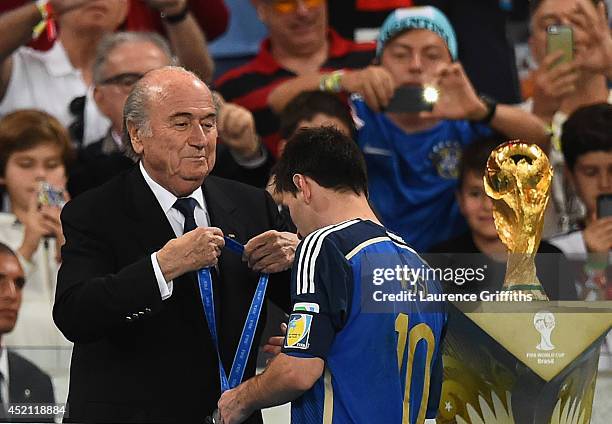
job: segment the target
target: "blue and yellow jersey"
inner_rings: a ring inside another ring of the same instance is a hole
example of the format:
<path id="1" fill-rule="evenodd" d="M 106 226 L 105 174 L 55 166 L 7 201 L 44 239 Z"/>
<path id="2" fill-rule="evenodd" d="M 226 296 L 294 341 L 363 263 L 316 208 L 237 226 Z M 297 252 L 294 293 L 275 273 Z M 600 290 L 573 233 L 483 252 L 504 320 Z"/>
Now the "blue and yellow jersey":
<path id="1" fill-rule="evenodd" d="M 326 362 L 324 374 L 309 391 L 292 403 L 292 424 L 361 423 L 422 423 L 424 419 L 436 417 L 442 381 L 441 341 L 447 315 L 441 310 L 427 310 L 418 301 L 405 303 L 395 310 L 391 304 L 390 310 L 382 313 L 373 313 L 365 310 L 362 295 L 362 283 L 372 282 L 372 270 L 404 265 L 416 268 L 426 266 L 419 256 L 398 237 L 373 222 L 356 219 L 320 229 L 304 239 L 298 247 L 292 274 L 292 291 L 293 311 L 290 317 L 283 350 L 285 354 L 300 357 L 320 357 Z M 424 281 L 427 292 L 436 293 L 441 291 L 439 283 L 432 281 Z"/>

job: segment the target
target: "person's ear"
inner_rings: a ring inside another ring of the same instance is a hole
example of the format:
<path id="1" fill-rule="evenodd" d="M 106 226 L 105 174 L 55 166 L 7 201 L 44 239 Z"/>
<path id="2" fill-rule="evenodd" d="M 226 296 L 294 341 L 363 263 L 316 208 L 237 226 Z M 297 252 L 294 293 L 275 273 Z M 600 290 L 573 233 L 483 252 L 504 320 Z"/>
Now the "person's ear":
<path id="1" fill-rule="evenodd" d="M 144 148 L 141 137 L 140 136 L 140 132 L 136 125 L 131 121 L 126 121 L 127 129 L 134 152 L 138 155 L 142 155 Z"/>
<path id="2" fill-rule="evenodd" d="M 312 192 L 310 184 L 307 178 L 303 175 L 299 174 L 295 174 L 293 177 L 293 182 L 298 190 L 298 195 L 302 195 L 301 196 L 306 204 L 309 204 L 311 201 Z"/>

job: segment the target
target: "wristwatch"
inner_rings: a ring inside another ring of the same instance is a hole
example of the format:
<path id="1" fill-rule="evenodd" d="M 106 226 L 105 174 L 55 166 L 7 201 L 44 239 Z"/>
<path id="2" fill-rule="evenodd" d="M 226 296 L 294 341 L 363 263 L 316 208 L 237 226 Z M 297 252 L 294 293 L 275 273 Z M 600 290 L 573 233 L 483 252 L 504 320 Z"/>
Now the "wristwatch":
<path id="1" fill-rule="evenodd" d="M 161 18 L 166 22 L 169 24 L 176 24 L 181 22 L 184 21 L 190 11 L 188 2 L 186 2 L 185 5 L 184 9 L 178 13 L 173 15 L 168 15 L 162 12 L 161 14 Z"/>
<path id="2" fill-rule="evenodd" d="M 497 102 L 493 99 L 485 95 L 479 95 L 480 98 L 483 102 L 487 108 L 487 112 L 485 116 L 479 120 L 475 120 L 474 122 L 485 124 L 490 124 L 495 114 L 497 106 Z"/>

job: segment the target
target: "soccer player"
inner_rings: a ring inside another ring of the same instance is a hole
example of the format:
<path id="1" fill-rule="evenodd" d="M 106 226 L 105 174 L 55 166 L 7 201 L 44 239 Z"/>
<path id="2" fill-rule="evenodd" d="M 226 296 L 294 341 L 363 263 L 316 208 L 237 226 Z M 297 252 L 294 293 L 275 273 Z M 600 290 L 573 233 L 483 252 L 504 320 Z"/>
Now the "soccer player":
<path id="1" fill-rule="evenodd" d="M 330 127 L 301 130 L 291 138 L 273 173 L 276 179 L 276 190 L 280 192 L 303 239 L 296 252 L 291 289 L 293 308 L 281 353 L 274 358 L 263 373 L 224 393 L 218 404 L 223 424 L 240 423 L 256 410 L 292 401 L 292 423 L 316 424 L 327 423 L 423 423 L 426 418 L 434 418 L 438 407 L 442 376 L 441 343 L 446 322 L 446 313 L 435 307 L 427 308 L 423 302 L 393 302 L 374 306 L 370 294 L 376 271 L 407 265 L 414 269 L 427 267 L 418 255 L 397 236 L 387 231 L 380 223 L 368 204 L 365 164 L 358 147 L 349 137 Z M 440 293 L 439 283 L 421 279 L 416 286 L 431 293 Z M 395 280 L 383 283 L 391 290 L 408 282 Z"/>

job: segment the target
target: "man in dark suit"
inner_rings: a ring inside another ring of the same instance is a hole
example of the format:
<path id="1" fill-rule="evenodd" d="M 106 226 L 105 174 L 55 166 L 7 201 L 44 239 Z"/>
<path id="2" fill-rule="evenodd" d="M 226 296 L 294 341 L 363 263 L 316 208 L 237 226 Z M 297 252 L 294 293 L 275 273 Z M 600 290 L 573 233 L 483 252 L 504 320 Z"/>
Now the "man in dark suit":
<path id="1" fill-rule="evenodd" d="M 34 417 L 29 410 L 20 408 L 24 404 L 38 404 L 52 407 L 54 403 L 54 393 L 50 377 L 28 360 L 15 353 L 4 348 L 0 348 L 0 422 L 53 422 L 52 414 Z M 25 283 L 24 272 L 16 255 L 9 247 L 0 242 L 0 337 L 14 329 L 22 299 L 22 289 Z"/>
<path id="2" fill-rule="evenodd" d="M 55 322 L 68 339 L 74 342 L 68 401 L 69 420 L 79 422 L 202 422 L 215 409 L 220 393 L 220 382 L 216 351 L 206 322 L 198 288 L 196 269 L 211 267 L 221 359 L 229 372 L 249 306 L 261 271 L 272 273 L 288 270 L 292 263 L 298 237 L 275 230 L 283 229 L 276 207 L 269 195 L 262 190 L 208 175 L 215 162 L 216 111 L 210 91 L 196 76 L 180 68 L 166 67 L 149 72 L 135 86 L 127 99 L 124 111 L 126 138 L 140 161 L 131 169 L 99 187 L 84 193 L 67 204 L 61 215 L 66 242 L 63 249 L 54 309 Z M 269 296 L 287 308 L 289 300 L 289 273 L 283 272 L 270 277 Z M 246 244 L 243 259 L 224 248 L 224 235 Z M 250 350 L 244 379 L 254 375 L 257 350 L 256 346 Z M 255 333 L 254 344 L 260 342 L 261 324 Z M 258 412 L 249 422 L 262 422 Z"/>

